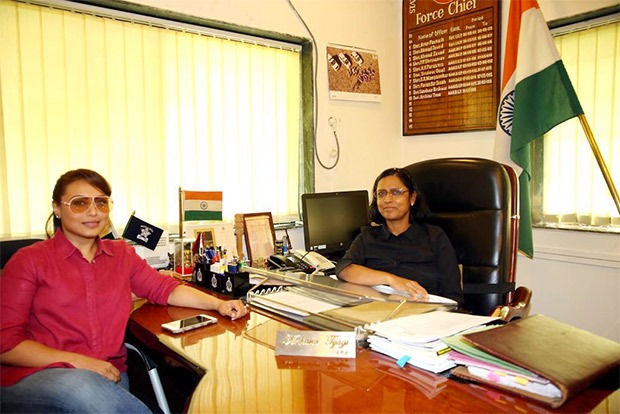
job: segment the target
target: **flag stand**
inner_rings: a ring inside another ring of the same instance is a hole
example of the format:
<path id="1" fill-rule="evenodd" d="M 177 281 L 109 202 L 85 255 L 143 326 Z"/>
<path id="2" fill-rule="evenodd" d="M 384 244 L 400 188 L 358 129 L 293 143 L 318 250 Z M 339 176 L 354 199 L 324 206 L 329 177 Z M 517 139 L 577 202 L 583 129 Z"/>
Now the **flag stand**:
<path id="1" fill-rule="evenodd" d="M 183 223 L 184 219 L 184 211 L 183 207 L 184 193 L 181 186 L 179 186 L 179 236 L 174 245 L 174 273 L 183 277 L 192 275 L 194 263 L 193 262 L 193 248 L 194 240 L 185 240 Z"/>
<path id="2" fill-rule="evenodd" d="M 596 142 L 587 120 L 584 114 L 580 114 L 578 117 L 585 134 L 587 138 L 595 158 L 604 177 L 606 183 L 619 213 L 620 213 L 620 200 L 611 176 Z"/>
<path id="3" fill-rule="evenodd" d="M 179 199 L 179 238 L 182 239 L 184 238 L 183 223 L 183 192 L 181 186 L 179 186 L 179 193 L 178 191 Z"/>

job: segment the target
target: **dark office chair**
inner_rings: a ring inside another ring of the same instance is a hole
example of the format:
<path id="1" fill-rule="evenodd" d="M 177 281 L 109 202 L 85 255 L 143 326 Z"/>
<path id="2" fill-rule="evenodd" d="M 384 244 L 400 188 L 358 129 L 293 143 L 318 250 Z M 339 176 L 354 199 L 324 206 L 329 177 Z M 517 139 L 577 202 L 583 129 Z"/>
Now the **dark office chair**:
<path id="1" fill-rule="evenodd" d="M 154 393 L 158 405 L 161 411 L 165 414 L 170 414 L 170 410 L 168 404 L 160 379 L 155 362 L 138 347 L 128 342 L 124 343 L 129 350 L 137 353 L 144 364 L 148 374 Z M 17 240 L 10 240 L 0 241 L 0 271 L 4 269 L 5 265 L 14 253 L 20 249 L 42 240 L 40 239 L 19 239 Z"/>
<path id="2" fill-rule="evenodd" d="M 23 247 L 25 247 L 37 242 L 42 241 L 42 239 L 29 238 L 31 239 L 24 239 L 6 240 L 0 241 L 0 269 L 4 269 L 5 266 L 8 261 L 16 251 Z"/>
<path id="3" fill-rule="evenodd" d="M 515 277 L 518 248 L 517 244 L 519 220 L 518 215 L 518 183 L 514 169 L 491 160 L 475 158 L 445 158 L 418 162 L 405 167 L 418 186 L 420 192 L 425 196 L 431 212 L 428 222 L 439 226 L 445 231 L 452 243 L 462 268 L 464 299 L 463 309 L 475 314 L 486 315 L 494 313 L 506 320 L 527 316 L 532 292 L 525 286 L 515 290 Z"/>

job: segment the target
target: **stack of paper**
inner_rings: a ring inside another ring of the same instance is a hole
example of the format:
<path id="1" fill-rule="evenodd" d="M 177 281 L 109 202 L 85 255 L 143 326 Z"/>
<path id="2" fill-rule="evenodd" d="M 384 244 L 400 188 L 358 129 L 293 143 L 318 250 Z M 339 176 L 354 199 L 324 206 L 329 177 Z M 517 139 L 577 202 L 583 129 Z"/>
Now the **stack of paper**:
<path id="1" fill-rule="evenodd" d="M 394 358 L 400 366 L 408 364 L 436 373 L 444 371 L 455 366 L 454 361 L 448 358 L 449 347 L 441 339 L 490 322 L 498 318 L 447 312 L 431 312 L 423 314 L 412 315 L 383 322 L 366 325 L 367 329 L 372 332 L 368 339 L 371 349 Z"/>
<path id="2" fill-rule="evenodd" d="M 444 342 L 438 340 L 422 344 L 407 344 L 394 341 L 375 335 L 371 335 L 368 339 L 371 349 L 389 356 L 397 360 L 398 365 L 403 366 L 407 363 L 422 369 L 436 373 L 444 371 L 455 366 L 454 362 L 447 357 L 450 350 Z"/>

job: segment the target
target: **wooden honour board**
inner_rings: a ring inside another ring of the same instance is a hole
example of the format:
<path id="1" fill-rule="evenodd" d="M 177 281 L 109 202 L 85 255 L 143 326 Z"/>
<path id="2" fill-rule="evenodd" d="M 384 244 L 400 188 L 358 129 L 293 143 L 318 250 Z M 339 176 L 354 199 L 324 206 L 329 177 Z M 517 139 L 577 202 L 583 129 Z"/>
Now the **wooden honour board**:
<path id="1" fill-rule="evenodd" d="M 411 135 L 495 129 L 500 88 L 499 75 L 500 43 L 500 0 L 403 0 L 403 135 Z"/>

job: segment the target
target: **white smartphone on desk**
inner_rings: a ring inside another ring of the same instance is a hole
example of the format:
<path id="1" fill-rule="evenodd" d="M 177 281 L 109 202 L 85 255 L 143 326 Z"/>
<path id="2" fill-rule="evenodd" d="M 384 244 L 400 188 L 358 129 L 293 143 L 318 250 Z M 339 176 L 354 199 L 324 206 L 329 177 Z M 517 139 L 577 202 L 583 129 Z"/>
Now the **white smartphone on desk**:
<path id="1" fill-rule="evenodd" d="M 195 316 L 181 319 L 162 324 L 161 327 L 166 330 L 170 332 L 175 334 L 184 332 L 201 327 L 211 324 L 217 323 L 217 318 L 204 314 L 200 314 Z"/>

